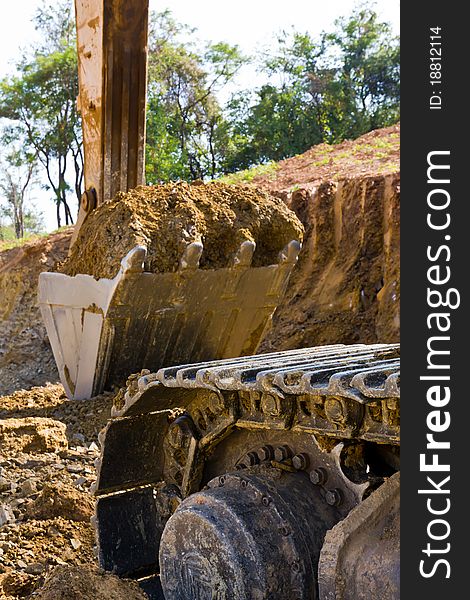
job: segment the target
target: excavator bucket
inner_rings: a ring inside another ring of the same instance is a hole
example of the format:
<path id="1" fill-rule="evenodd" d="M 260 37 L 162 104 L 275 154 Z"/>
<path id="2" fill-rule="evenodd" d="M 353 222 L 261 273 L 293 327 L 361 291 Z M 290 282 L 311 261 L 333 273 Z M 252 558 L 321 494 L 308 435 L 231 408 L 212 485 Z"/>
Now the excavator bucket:
<path id="1" fill-rule="evenodd" d="M 255 351 L 285 290 L 290 273 L 297 259 L 301 244 L 293 240 L 280 254 L 278 264 L 254 268 L 250 265 L 256 244 L 248 241 L 242 243 L 229 268 L 205 270 L 197 268 L 204 248 L 197 242 L 189 245 L 181 259 L 178 271 L 158 274 L 142 272 L 147 248 L 138 245 L 122 260 L 120 272 L 112 279 L 96 279 L 83 273 L 73 277 L 58 273 L 41 273 L 39 281 L 39 304 L 62 382 L 69 398 L 82 399 L 93 397 L 114 384 L 123 385 L 128 375 L 146 368 L 151 370 L 182 363 L 248 355 Z"/>
<path id="2" fill-rule="evenodd" d="M 69 398 L 80 399 L 90 398 L 115 384 L 123 384 L 129 375 L 145 368 L 153 370 L 184 362 L 232 357 L 249 354 L 255 351 L 285 290 L 290 273 L 297 259 L 301 244 L 294 240 L 281 250 L 278 264 L 252 268 L 251 262 L 255 248 L 255 242 L 243 242 L 229 267 L 213 270 L 198 269 L 203 247 L 199 241 L 187 246 L 177 271 L 157 274 L 142 271 L 147 249 L 138 245 L 123 258 L 119 272 L 113 279 L 96 279 L 89 275 L 79 274 L 73 277 L 58 273 L 42 273 L 39 282 L 39 304 L 62 382 Z M 76 0 L 77 44 L 80 95 L 78 101 L 82 117 L 85 161 L 85 188 L 72 243 L 76 242 L 78 231 L 90 212 L 112 198 L 120 191 L 126 192 L 144 182 L 145 118 L 149 0 Z"/>

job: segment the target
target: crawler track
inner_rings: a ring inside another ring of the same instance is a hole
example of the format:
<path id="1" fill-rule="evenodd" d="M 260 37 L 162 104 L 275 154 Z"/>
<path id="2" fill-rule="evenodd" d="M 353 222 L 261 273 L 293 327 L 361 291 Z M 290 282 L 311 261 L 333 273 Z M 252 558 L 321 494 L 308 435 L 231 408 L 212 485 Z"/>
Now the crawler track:
<path id="1" fill-rule="evenodd" d="M 282 593 L 309 599 L 326 596 L 316 576 L 324 534 L 369 496 L 374 497 L 374 490 L 399 468 L 399 347 L 395 345 L 336 345 L 168 368 L 131 379 L 123 399 L 115 404 L 114 417 L 101 435 L 102 453 L 98 463 L 96 524 L 100 562 L 105 569 L 139 579 L 152 598 L 161 598 L 159 561 L 167 598 L 245 598 L 243 587 L 247 569 L 253 573 L 252 590 L 259 586 L 259 598 L 269 598 L 269 589 L 279 589 L 280 581 L 286 586 Z M 271 556 L 261 541 L 250 549 L 248 563 L 238 564 L 239 554 L 231 547 L 226 550 L 227 534 L 223 529 L 233 517 L 244 540 L 260 540 L 259 523 L 266 519 L 265 531 L 286 530 L 295 532 L 278 542 L 280 556 Z M 198 512 L 200 504 L 213 506 L 210 518 L 219 524 L 206 533 L 207 518 Z M 190 549 L 195 558 L 179 572 L 172 568 Z M 256 503 L 271 489 L 272 502 L 269 511 Z M 263 569 L 268 561 L 281 578 L 274 583 Z M 213 542 L 204 552 L 196 543 L 202 533 Z M 248 513 L 257 515 L 253 521 L 245 521 Z M 232 555 L 231 562 L 220 562 L 225 555 Z M 301 566 L 286 570 L 285 564 Z"/>

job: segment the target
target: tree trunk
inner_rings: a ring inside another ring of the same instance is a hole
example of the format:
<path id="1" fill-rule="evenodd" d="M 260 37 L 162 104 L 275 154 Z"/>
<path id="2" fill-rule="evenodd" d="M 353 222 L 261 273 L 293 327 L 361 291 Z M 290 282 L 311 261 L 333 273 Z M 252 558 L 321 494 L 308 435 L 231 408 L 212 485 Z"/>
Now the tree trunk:
<path id="1" fill-rule="evenodd" d="M 56 198 L 56 211 L 57 225 L 59 229 L 61 226 L 60 206 L 60 199 L 58 198 Z"/>

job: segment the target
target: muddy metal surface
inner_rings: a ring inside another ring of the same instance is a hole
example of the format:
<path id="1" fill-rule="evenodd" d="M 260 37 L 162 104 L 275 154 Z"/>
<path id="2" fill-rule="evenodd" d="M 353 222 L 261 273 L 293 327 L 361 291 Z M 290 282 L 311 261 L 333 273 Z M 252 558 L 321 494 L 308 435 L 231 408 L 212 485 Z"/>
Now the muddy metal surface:
<path id="1" fill-rule="evenodd" d="M 160 584 L 167 600 L 182 600 L 217 591 L 218 598 L 299 598 L 311 600 L 316 597 L 318 567 L 325 533 L 370 495 L 399 468 L 399 346 L 390 345 L 337 345 L 169 368 L 130 381 L 124 401 L 113 408 L 114 417 L 100 437 L 102 452 L 97 464 L 96 517 L 99 562 L 106 570 L 139 579 L 152 599 L 161 600 Z M 380 570 L 373 590 L 358 579 L 366 600 L 373 600 L 377 588 L 387 600 L 396 600 L 398 550 L 396 544 L 381 546 L 381 556 L 391 567 Z M 381 530 L 394 524 L 382 522 L 390 496 L 384 493 L 370 535 L 370 548 L 380 546 Z M 348 561 L 354 565 L 360 561 L 360 553 L 353 551 Z M 372 576 L 369 568 L 361 563 L 364 580 Z M 342 593 L 335 600 L 347 600 Z M 127 451 L 121 452 L 124 439 Z"/>

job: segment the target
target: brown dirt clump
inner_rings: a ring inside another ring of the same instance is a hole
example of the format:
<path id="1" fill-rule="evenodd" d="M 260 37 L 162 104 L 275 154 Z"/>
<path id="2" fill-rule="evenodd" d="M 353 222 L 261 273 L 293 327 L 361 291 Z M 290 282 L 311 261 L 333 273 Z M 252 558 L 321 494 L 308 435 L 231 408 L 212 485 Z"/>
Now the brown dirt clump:
<path id="1" fill-rule="evenodd" d="M 69 441 L 69 446 L 76 444 L 78 440 L 90 442 L 97 440 L 98 433 L 105 425 L 109 417 L 112 404 L 113 393 L 109 392 L 85 401 L 69 400 L 66 396 L 63 386 L 59 384 L 50 384 L 43 387 L 34 387 L 29 390 L 19 390 L 7 396 L 0 396 L 0 422 L 11 419 L 24 419 L 30 417 L 50 418 L 65 424 L 67 437 Z"/>
<path id="2" fill-rule="evenodd" d="M 72 276 L 82 272 L 98 277 L 112 278 L 118 273 L 121 259 L 136 245 L 146 245 L 148 250 L 144 271 L 157 273 L 175 271 L 185 248 L 191 242 L 200 241 L 205 245 L 199 267 L 207 269 L 227 267 L 243 240 L 256 241 L 256 249 L 253 260 L 255 266 L 277 263 L 278 252 L 292 239 L 302 239 L 302 225 L 282 201 L 252 187 L 236 185 L 228 185 L 217 182 L 189 184 L 182 182 L 148 187 L 141 186 L 127 193 L 118 193 L 112 201 L 104 204 L 90 214 L 81 229 L 76 243 L 60 270 Z"/>
<path id="3" fill-rule="evenodd" d="M 137 583 L 129 580 L 120 579 L 116 576 L 102 571 L 95 567 L 87 565 L 88 566 L 57 566 L 48 577 L 43 587 L 35 597 L 41 600 L 143 600 L 147 597 L 139 587 Z"/>
<path id="4" fill-rule="evenodd" d="M 33 591 L 35 587 L 35 576 L 27 573 L 16 573 L 8 571 L 0 575 L 0 591 L 2 600 L 7 600 L 19 597 L 25 597 L 30 595 Z"/>
<path id="5" fill-rule="evenodd" d="M 66 434 L 66 424 L 51 419 L 38 417 L 28 417 L 23 419 L 8 419 L 0 420 L 0 457 L 17 451 L 34 453 L 51 452 L 58 452 L 68 449 L 68 444 Z"/>
<path id="6" fill-rule="evenodd" d="M 73 486 L 62 483 L 60 484 L 45 484 L 41 492 L 28 508 L 27 514 L 29 518 L 40 520 L 44 520 L 61 517 L 74 521 L 81 521 L 88 522 L 93 514 L 94 507 L 94 503 L 91 497 L 81 493 Z"/>

